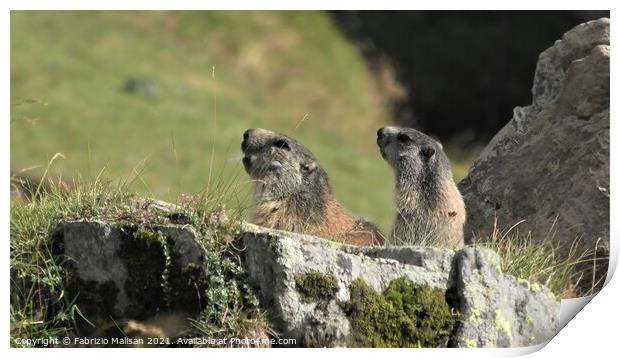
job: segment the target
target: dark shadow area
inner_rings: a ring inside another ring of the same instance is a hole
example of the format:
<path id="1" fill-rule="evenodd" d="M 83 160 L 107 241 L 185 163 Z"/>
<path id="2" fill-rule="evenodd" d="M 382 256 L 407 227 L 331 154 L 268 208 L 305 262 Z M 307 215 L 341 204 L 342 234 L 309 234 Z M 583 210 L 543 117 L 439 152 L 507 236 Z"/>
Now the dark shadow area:
<path id="1" fill-rule="evenodd" d="M 359 46 L 363 54 L 373 63 L 388 62 L 394 67 L 398 81 L 406 90 L 406 96 L 392 103 L 395 122 L 401 125 L 411 126 L 444 140 L 487 141 L 510 119 L 514 107 L 531 103 L 531 87 L 538 55 L 574 26 L 592 19 L 609 16 L 609 11 L 333 11 L 331 15 L 340 28 Z"/>

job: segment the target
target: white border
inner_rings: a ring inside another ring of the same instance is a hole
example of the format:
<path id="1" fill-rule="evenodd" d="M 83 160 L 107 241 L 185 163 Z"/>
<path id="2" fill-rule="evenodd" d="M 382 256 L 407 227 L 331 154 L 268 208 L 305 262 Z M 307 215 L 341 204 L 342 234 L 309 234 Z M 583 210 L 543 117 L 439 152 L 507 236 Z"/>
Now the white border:
<path id="1" fill-rule="evenodd" d="M 384 0 L 380 2 L 363 1 L 349 2 L 331 0 L 303 1 L 264 0 L 259 2 L 234 0 L 215 2 L 180 0 L 171 1 L 156 0 L 140 3 L 118 0 L 81 2 L 68 0 L 58 1 L 9 1 L 3 2 L 4 10 L 0 16 L 2 31 L 1 41 L 4 55 L 0 57 L 2 65 L 2 107 L 6 114 L 3 123 L 4 149 L 1 159 L 5 172 L 5 181 L 10 177 L 9 113 L 10 109 L 10 71 L 9 42 L 10 38 L 9 9 L 31 10 L 60 9 L 229 9 L 416 9 L 488 9 L 503 10 L 516 9 L 520 10 L 577 9 L 585 7 L 583 1 L 570 1 L 544 3 L 540 1 L 525 0 L 517 2 L 464 1 L 445 1 L 421 2 Z M 610 283 L 544 348 L 536 354 L 542 356 L 606 355 L 616 350 L 618 317 L 617 304 L 620 300 L 620 286 L 617 279 Z M 298 355 L 307 356 L 316 354 L 341 355 L 350 353 L 337 350 L 282 349 L 256 350 L 249 351 L 238 349 L 186 349 L 170 351 L 151 349 L 147 350 L 133 350 L 131 354 L 146 354 L 158 356 L 173 354 L 194 355 L 216 354 L 221 355 L 246 355 L 259 356 Z M 400 356 L 419 354 L 427 356 L 440 356 L 457 354 L 461 356 L 512 356 L 532 353 L 543 347 L 536 347 L 504 349 L 425 349 L 412 351 L 406 350 L 363 350 L 372 354 L 386 354 Z M 2 226 L 5 231 L 5 254 L 2 258 L 4 270 L 2 281 L 6 291 L 2 298 L 3 322 L 7 336 L 0 341 L 4 350 L 8 349 L 9 319 L 8 315 L 9 277 L 8 253 L 9 249 L 9 217 L 10 203 L 9 186 L 6 182 L 2 194 Z M 79 349 L 67 349 L 25 350 L 11 349 L 10 354 L 45 355 L 82 356 L 85 352 Z M 616 222 L 611 221 L 612 255 L 609 270 L 616 267 L 620 229 Z M 611 146 L 611 180 L 615 189 L 618 165 L 617 151 Z M 610 9 L 614 12 L 613 2 L 591 0 L 585 5 L 592 9 Z M 567 304 L 572 306 L 568 310 L 576 311 L 588 298 L 562 304 L 565 320 Z M 618 217 L 618 200 L 612 197 L 611 204 L 611 217 Z M 88 349 L 88 355 L 108 355 L 112 351 L 101 349 Z M 617 129 L 612 124 L 611 137 L 617 138 Z M 617 36 L 612 25 L 612 44 Z M 615 66 L 615 57 L 611 57 L 613 69 Z M 612 100 L 616 97 L 612 89 Z M 612 77 L 612 88 L 615 82 Z"/>

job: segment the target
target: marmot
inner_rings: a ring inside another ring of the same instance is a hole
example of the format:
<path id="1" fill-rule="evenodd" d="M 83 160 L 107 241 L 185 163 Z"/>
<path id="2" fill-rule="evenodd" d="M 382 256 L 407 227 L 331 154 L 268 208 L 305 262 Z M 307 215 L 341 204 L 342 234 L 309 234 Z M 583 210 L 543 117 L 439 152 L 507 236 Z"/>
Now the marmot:
<path id="1" fill-rule="evenodd" d="M 344 210 L 343 206 L 335 199 L 326 173 L 309 150 L 291 137 L 263 129 L 249 129 L 244 132 L 241 146 L 244 156 L 242 160 L 245 170 L 253 180 L 253 222 L 258 225 L 283 230 L 312 235 L 354 245 L 381 245 L 384 241 L 384 237 L 375 225 L 364 220 L 356 220 Z"/>
<path id="2" fill-rule="evenodd" d="M 396 208 L 396 216 L 389 239 L 390 244 L 404 244 L 425 245 L 456 249 L 463 246 L 463 228 L 465 221 L 465 204 L 453 180 L 450 164 L 441 144 L 427 135 L 410 128 L 398 127 L 384 127 L 377 131 L 377 142 L 382 156 L 390 165 L 395 172 Z"/>

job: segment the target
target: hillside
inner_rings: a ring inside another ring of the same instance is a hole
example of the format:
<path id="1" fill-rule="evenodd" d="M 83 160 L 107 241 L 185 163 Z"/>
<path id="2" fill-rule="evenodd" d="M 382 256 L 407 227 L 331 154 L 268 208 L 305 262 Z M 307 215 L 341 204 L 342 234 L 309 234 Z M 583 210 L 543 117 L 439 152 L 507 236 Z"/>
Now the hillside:
<path id="1" fill-rule="evenodd" d="M 240 163 L 239 141 L 244 128 L 263 127 L 292 134 L 313 150 L 330 175 L 336 194 L 352 212 L 377 221 L 383 227 L 388 227 L 391 215 L 392 174 L 379 155 L 375 143 L 375 129 L 387 123 L 388 116 L 384 111 L 371 74 L 359 53 L 330 22 L 328 16 L 319 12 L 212 12 L 11 12 L 11 170 L 32 178 L 40 178 L 49 160 L 59 151 L 64 157 L 53 162 L 49 175 L 69 181 L 77 175 L 92 180 L 103 171 L 102 177 L 131 181 L 140 193 L 175 201 L 180 193 L 195 193 L 207 188 L 240 193 L 226 198 L 247 206 L 248 179 Z"/>

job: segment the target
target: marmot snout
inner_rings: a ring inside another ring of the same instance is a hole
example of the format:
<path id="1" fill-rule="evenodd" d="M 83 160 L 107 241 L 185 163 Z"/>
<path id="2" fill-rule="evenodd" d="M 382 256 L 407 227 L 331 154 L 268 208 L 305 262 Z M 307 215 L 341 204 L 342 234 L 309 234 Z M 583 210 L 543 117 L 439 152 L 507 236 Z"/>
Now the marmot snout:
<path id="1" fill-rule="evenodd" d="M 244 132 L 241 147 L 244 154 L 243 161 L 244 168 L 253 180 L 253 203 L 254 207 L 253 222 L 259 225 L 277 229 L 314 235 L 354 245 L 375 245 L 383 243 L 383 236 L 374 225 L 362 220 L 356 220 L 346 212 L 340 203 L 334 198 L 327 174 L 319 164 L 313 154 L 304 146 L 289 136 L 263 129 L 249 129 Z"/>
<path id="2" fill-rule="evenodd" d="M 441 144 L 430 137 L 414 129 L 401 127 L 384 127 L 377 131 L 377 142 L 382 156 L 394 170 L 396 186 L 396 215 L 389 240 L 393 244 L 409 244 L 426 245 L 450 248 L 458 248 L 463 246 L 463 227 L 465 220 L 465 207 L 462 197 L 453 180 L 450 164 Z"/>

